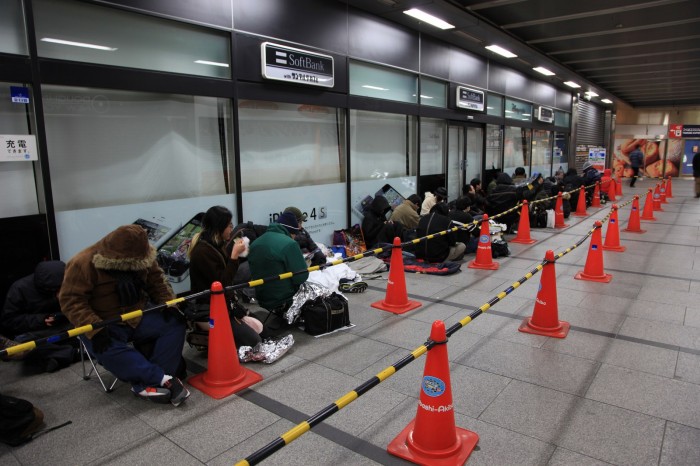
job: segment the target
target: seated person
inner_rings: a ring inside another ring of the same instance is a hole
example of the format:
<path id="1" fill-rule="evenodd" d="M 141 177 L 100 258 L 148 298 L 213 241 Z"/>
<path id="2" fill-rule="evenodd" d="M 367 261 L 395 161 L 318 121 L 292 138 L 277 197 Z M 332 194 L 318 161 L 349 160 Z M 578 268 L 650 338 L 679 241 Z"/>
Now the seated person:
<path id="1" fill-rule="evenodd" d="M 492 217 L 515 207 L 521 201 L 526 199 L 531 202 L 543 184 L 543 179 L 540 174 L 533 182 L 516 186 L 508 174 L 502 173 L 498 175 L 497 184 L 493 191 L 487 198 L 487 213 Z M 509 232 L 512 232 L 514 225 L 519 221 L 519 212 L 513 211 L 505 215 L 498 217 L 495 222 L 506 224 Z"/>
<path id="2" fill-rule="evenodd" d="M 64 314 L 75 327 L 83 326 L 118 317 L 124 313 L 147 308 L 151 303 L 162 304 L 176 297 L 156 259 L 156 251 L 149 243 L 146 230 L 138 225 L 131 224 L 119 227 L 91 246 L 76 254 L 67 264 L 64 281 L 59 294 L 59 301 Z M 186 327 L 175 315 L 179 315 L 174 308 L 161 311 L 149 311 L 142 316 L 92 331 L 80 336 L 88 351 L 95 356 L 102 365 L 119 379 L 131 383 L 133 392 L 136 396 L 156 402 L 171 403 L 178 407 L 191 394 L 176 375 L 181 361 Z M 153 346 L 149 357 L 129 345 L 130 340 L 136 344 L 149 343 Z"/>
<path id="3" fill-rule="evenodd" d="M 513 177 L 512 175 L 512 180 L 515 184 L 519 184 L 527 180 L 527 176 L 524 167 L 517 167 L 514 172 Z"/>
<path id="4" fill-rule="evenodd" d="M 466 245 L 456 241 L 456 236 L 453 231 L 445 235 L 438 235 L 431 239 L 424 240 L 416 244 L 414 252 L 417 258 L 433 263 L 461 260 L 465 253 Z M 428 215 L 422 217 L 417 228 L 417 234 L 419 238 L 432 234 L 447 230 L 452 227 L 451 222 L 448 216 L 448 208 L 446 203 L 442 202 L 437 204 L 433 207 Z"/>
<path id="5" fill-rule="evenodd" d="M 0 323 L 7 335 L 18 343 L 23 343 L 54 335 L 73 327 L 62 313 L 57 296 L 64 278 L 65 264 L 61 260 L 41 261 L 36 267 L 34 273 L 14 282 L 8 291 L 4 305 L 0 315 Z M 53 372 L 74 362 L 77 352 L 77 342 L 73 339 L 53 343 L 42 343 L 27 356 L 27 362 L 48 372 Z"/>
<path id="6" fill-rule="evenodd" d="M 584 185 L 584 181 L 582 177 L 577 174 L 576 168 L 571 167 L 567 171 L 562 181 L 564 187 L 564 191 L 570 193 L 570 202 L 571 206 L 575 209 L 578 204 L 578 196 L 580 187 Z"/>
<path id="7" fill-rule="evenodd" d="M 465 244 L 466 248 L 465 253 L 474 253 L 478 244 L 478 238 L 480 230 L 480 224 L 472 227 L 474 219 L 470 212 L 471 210 L 471 198 L 468 196 L 457 199 L 455 203 L 455 209 L 449 211 L 448 216 L 452 222 L 453 226 L 472 226 L 471 231 L 465 229 L 461 229 L 454 233 L 456 241 Z"/>
<path id="8" fill-rule="evenodd" d="M 404 228 L 402 224 L 388 220 L 386 216 L 391 209 L 389 202 L 384 196 L 376 196 L 372 201 L 370 205 L 365 212 L 361 227 L 365 243 L 368 249 L 372 249 L 384 244 L 392 244 L 394 237 L 403 238 Z"/>
<path id="9" fill-rule="evenodd" d="M 218 281 L 224 287 L 228 287 L 234 284 L 234 280 L 239 264 L 239 258 L 247 249 L 245 242 L 240 238 L 233 242 L 230 252 L 226 250 L 225 246 L 231 239 L 233 228 L 231 223 L 232 215 L 230 210 L 222 206 L 214 206 L 207 210 L 202 220 L 202 231 L 194 236 L 189 249 L 191 290 L 194 293 L 209 290 L 213 282 Z M 261 338 L 257 330 L 262 330 L 262 324 L 254 320 L 241 305 L 234 305 L 237 298 L 234 294 L 228 296 L 231 312 L 230 316 L 234 339 L 236 347 L 245 346 L 254 346 L 261 342 Z M 199 325 L 201 330 L 208 331 L 210 296 L 206 296 L 197 299 L 196 304 L 197 311 L 204 315 L 200 320 L 206 323 Z"/>
<path id="10" fill-rule="evenodd" d="M 394 210 L 390 218 L 391 221 L 401 223 L 406 229 L 415 229 L 417 226 L 420 218 L 418 213 L 421 203 L 420 197 L 416 194 L 412 194 L 398 206 Z"/>
<path id="11" fill-rule="evenodd" d="M 283 213 L 292 213 L 295 217 L 300 228 L 294 236 L 294 240 L 298 243 L 304 255 L 311 255 L 310 265 L 312 266 L 325 264 L 327 260 L 326 256 L 312 239 L 310 235 L 303 227 L 304 216 L 300 209 L 290 206 L 285 209 Z"/>
<path id="12" fill-rule="evenodd" d="M 434 193 L 426 192 L 424 200 L 421 207 L 420 215 L 422 216 L 427 215 L 435 204 L 443 202 L 447 202 L 448 197 L 447 190 L 443 187 L 439 187 L 435 189 Z"/>
<path id="13" fill-rule="evenodd" d="M 602 178 L 602 174 L 591 164 L 593 163 L 586 161 L 582 167 L 583 173 L 582 177 L 583 179 L 583 184 L 586 188 L 586 198 L 587 206 L 591 205 L 596 182 L 600 182 Z"/>
<path id="14" fill-rule="evenodd" d="M 297 243 L 293 239 L 299 227 L 294 215 L 290 213 L 282 213 L 275 222 L 270 224 L 266 232 L 251 244 L 248 259 L 250 265 L 251 275 L 254 280 L 274 277 L 289 272 L 295 273 L 291 278 L 282 280 L 270 280 L 257 287 L 256 296 L 261 307 L 280 316 L 292 303 L 293 298 L 302 283 L 306 281 L 309 275 L 306 262 Z"/>

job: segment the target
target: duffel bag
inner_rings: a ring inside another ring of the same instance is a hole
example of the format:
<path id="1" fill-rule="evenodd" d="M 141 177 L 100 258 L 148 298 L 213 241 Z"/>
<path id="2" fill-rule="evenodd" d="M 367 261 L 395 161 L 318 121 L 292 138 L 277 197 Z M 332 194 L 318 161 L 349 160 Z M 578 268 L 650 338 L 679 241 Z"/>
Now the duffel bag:
<path id="1" fill-rule="evenodd" d="M 348 304 L 347 300 L 341 294 L 333 293 L 326 297 L 319 297 L 313 300 L 307 301 L 301 308 L 301 315 L 304 321 L 304 330 L 311 335 L 318 335 L 331 332 L 335 330 L 346 326 L 350 324 Z"/>

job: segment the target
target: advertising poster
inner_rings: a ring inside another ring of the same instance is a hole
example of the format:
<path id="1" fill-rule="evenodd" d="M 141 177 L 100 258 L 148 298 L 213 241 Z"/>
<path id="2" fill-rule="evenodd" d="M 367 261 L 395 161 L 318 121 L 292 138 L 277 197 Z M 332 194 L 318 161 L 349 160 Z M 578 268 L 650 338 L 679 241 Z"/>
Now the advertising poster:
<path id="1" fill-rule="evenodd" d="M 668 158 L 664 160 L 666 141 L 662 141 L 638 138 L 639 139 L 629 138 L 625 139 L 616 139 L 612 167 L 613 175 L 617 177 L 630 177 L 633 173 L 631 168 L 629 155 L 638 145 L 644 156 L 643 166 L 640 170 L 640 176 L 646 176 L 656 178 L 669 175 L 675 177 L 679 176 L 682 153 L 682 145 L 676 145 L 674 140 L 669 147 Z"/>
<path id="2" fill-rule="evenodd" d="M 605 169 L 605 165 L 606 149 L 603 147 L 590 147 L 589 150 L 588 160 L 592 165 L 597 170 L 602 173 Z"/>
<path id="3" fill-rule="evenodd" d="M 700 151 L 700 140 L 694 139 L 696 140 L 687 140 L 683 141 L 684 145 L 684 148 L 682 156 L 682 174 L 687 175 L 693 175 L 693 169 L 692 165 L 694 154 Z"/>

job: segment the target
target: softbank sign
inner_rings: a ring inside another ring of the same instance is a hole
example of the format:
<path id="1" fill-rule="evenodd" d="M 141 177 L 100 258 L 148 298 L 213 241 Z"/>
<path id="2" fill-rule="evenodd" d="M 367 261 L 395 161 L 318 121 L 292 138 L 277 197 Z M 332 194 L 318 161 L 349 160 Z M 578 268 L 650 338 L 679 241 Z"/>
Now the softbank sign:
<path id="1" fill-rule="evenodd" d="M 273 80 L 324 87 L 334 87 L 334 66 L 333 57 L 271 43 L 265 41 L 261 44 L 262 62 L 262 74 L 264 78 Z"/>

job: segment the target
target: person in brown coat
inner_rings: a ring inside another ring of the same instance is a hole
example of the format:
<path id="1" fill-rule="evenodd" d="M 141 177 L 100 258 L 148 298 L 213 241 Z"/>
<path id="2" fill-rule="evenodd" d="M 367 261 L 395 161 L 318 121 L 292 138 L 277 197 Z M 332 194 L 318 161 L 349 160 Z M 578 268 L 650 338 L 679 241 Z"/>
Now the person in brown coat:
<path id="1" fill-rule="evenodd" d="M 409 229 L 415 229 L 421 217 L 417 214 L 421 204 L 421 200 L 419 196 L 415 194 L 412 194 L 398 206 L 394 210 L 390 218 L 391 221 L 400 223 Z"/>
<path id="2" fill-rule="evenodd" d="M 162 304 L 176 297 L 156 259 L 156 251 L 148 242 L 147 232 L 140 226 L 132 224 L 119 227 L 91 246 L 76 254 L 66 265 L 64 281 L 58 297 L 64 314 L 75 327 L 89 325 L 133 311 L 146 309 L 152 304 Z M 87 349 L 102 365 L 119 379 L 131 383 L 134 395 L 156 402 L 169 402 L 178 407 L 190 394 L 175 374 L 181 361 L 185 334 L 185 325 L 172 315 L 176 310 L 168 308 L 163 311 L 147 311 L 143 316 L 92 331 L 80 336 Z M 135 346 L 147 342 L 153 345 L 149 358 L 128 343 L 132 341 Z"/>

